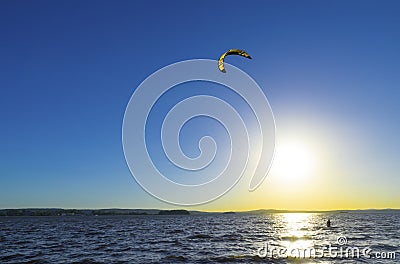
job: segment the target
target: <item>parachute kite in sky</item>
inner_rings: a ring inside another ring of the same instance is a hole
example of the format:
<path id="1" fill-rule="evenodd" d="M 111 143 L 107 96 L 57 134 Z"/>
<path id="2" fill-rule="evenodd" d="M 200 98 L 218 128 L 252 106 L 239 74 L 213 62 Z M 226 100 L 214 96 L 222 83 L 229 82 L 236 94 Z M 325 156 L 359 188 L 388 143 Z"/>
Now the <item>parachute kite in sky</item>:
<path id="1" fill-rule="evenodd" d="M 250 55 L 246 52 L 244 50 L 236 49 L 231 49 L 229 50 L 220 56 L 218 63 L 218 67 L 220 71 L 225 73 L 224 60 L 226 56 L 233 55 L 237 55 L 245 57 L 249 59 L 252 59 Z"/>

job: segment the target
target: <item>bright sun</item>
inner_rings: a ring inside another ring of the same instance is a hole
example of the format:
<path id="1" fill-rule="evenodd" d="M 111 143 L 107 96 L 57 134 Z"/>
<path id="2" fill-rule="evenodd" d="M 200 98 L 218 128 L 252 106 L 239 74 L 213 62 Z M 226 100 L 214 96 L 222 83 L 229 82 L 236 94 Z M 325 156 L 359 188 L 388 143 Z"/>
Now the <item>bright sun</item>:
<path id="1" fill-rule="evenodd" d="M 278 145 L 276 150 L 275 157 L 272 168 L 282 182 L 286 183 L 297 183 L 300 181 L 306 181 L 308 177 L 313 171 L 315 164 L 315 160 L 313 154 L 311 150 L 307 145 L 297 142 L 289 142 L 285 144 Z"/>

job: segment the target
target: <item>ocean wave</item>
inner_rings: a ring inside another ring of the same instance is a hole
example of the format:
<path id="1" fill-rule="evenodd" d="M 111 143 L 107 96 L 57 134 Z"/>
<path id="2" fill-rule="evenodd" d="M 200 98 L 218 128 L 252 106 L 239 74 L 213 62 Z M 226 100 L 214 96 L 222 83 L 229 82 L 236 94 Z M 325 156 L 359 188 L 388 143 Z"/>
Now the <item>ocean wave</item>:
<path id="1" fill-rule="evenodd" d="M 212 239 L 213 237 L 213 236 L 206 234 L 193 234 L 195 235 L 191 235 L 186 238 L 190 239 Z"/>

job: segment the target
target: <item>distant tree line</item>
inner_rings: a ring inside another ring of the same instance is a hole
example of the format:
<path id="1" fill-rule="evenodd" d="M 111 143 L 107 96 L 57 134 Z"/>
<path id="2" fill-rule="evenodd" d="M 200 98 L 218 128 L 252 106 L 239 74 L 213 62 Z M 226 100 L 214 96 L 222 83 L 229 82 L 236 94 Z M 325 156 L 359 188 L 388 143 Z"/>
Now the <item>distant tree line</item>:
<path id="1" fill-rule="evenodd" d="M 98 215 L 148 215 L 148 213 L 144 211 L 138 211 L 127 209 L 100 209 L 96 210 L 88 209 L 83 210 L 79 209 L 2 209 L 0 212 L 0 216 L 66 216 L 79 215 L 83 216 Z"/>
<path id="2" fill-rule="evenodd" d="M 96 216 L 107 215 L 156 215 L 154 214 L 163 215 L 188 215 L 191 213 L 186 210 L 157 210 L 135 209 L 60 209 L 56 208 L 42 209 L 0 209 L 0 216 L 71 216 L 76 215 L 85 216 L 98 215 Z"/>
<path id="3" fill-rule="evenodd" d="M 75 209 L 2 209 L 4 210 L 0 210 L 0 216 L 54 216 L 82 214 L 84 213 L 79 210 Z"/>
<path id="4" fill-rule="evenodd" d="M 189 211 L 185 210 L 160 210 L 158 214 L 161 215 L 189 215 L 190 213 Z"/>

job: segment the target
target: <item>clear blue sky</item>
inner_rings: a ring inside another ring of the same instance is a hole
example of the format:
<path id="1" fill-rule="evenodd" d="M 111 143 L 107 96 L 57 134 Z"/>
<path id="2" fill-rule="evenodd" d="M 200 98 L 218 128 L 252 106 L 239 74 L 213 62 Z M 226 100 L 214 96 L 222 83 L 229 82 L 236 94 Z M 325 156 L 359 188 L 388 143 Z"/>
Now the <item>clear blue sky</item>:
<path id="1" fill-rule="evenodd" d="M 248 72 L 263 88 L 275 113 L 278 133 L 293 124 L 312 125 L 314 129 L 340 126 L 338 132 L 330 130 L 333 138 L 348 149 L 333 148 L 331 152 L 347 153 L 352 169 L 374 182 L 377 176 L 391 197 L 398 197 L 400 153 L 400 1 L 266 1 L 236 2 L 212 1 L 207 2 L 169 1 L 3 1 L 0 7 L 0 208 L 25 207 L 63 207 L 72 208 L 125 207 L 169 207 L 150 196 L 139 187 L 131 176 L 124 159 L 121 141 L 122 120 L 126 105 L 135 88 L 150 74 L 163 66 L 182 60 L 197 58 L 216 59 L 229 48 L 243 48 L 255 59 L 230 58 L 230 62 Z M 273 203 L 264 205 L 273 209 Z"/>

